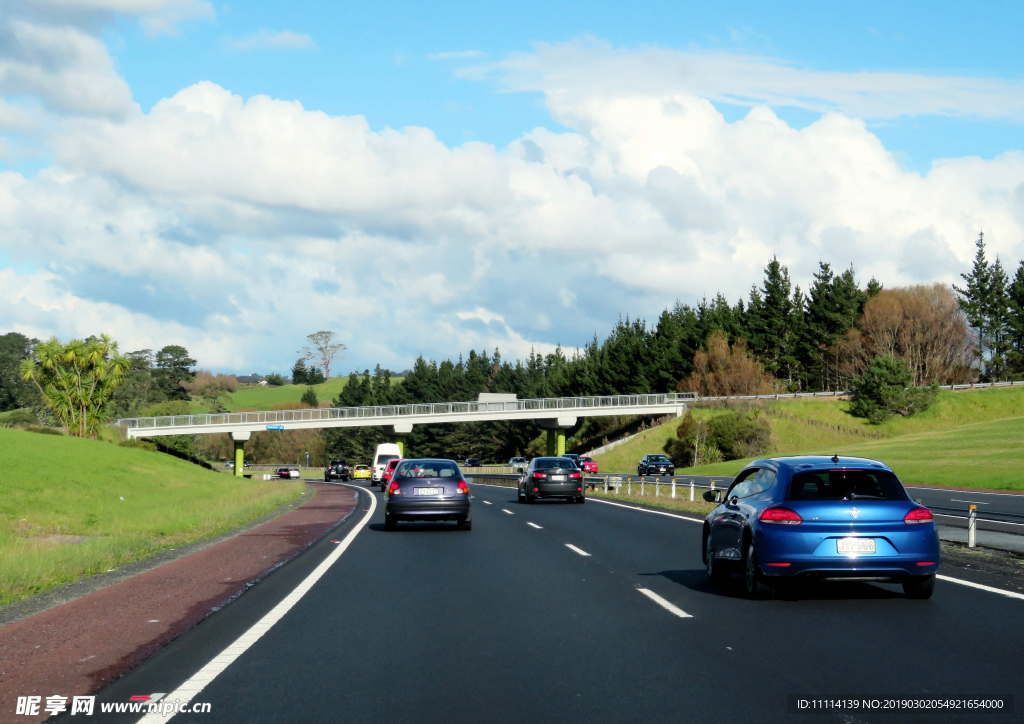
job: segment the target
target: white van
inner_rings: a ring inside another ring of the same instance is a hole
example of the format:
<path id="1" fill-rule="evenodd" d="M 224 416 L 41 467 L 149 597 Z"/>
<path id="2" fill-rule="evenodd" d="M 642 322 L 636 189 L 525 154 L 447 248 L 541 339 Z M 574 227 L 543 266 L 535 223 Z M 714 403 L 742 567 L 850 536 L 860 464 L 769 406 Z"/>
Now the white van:
<path id="1" fill-rule="evenodd" d="M 401 451 L 398 445 L 394 443 L 382 443 L 377 446 L 373 461 L 372 470 L 372 480 L 373 484 L 380 484 L 383 472 L 386 467 L 389 460 L 402 458 Z"/>

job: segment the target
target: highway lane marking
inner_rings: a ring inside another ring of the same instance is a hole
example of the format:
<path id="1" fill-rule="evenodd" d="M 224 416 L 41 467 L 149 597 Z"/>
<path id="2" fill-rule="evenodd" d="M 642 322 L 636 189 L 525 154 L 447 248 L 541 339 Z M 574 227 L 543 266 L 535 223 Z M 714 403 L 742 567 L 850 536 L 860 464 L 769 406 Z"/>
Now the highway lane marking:
<path id="1" fill-rule="evenodd" d="M 507 509 L 502 509 L 503 512 L 510 515 L 514 515 L 515 514 L 511 511 Z"/>
<path id="2" fill-rule="evenodd" d="M 192 700 L 211 682 L 263 636 L 276 623 L 309 591 L 346 550 L 354 539 L 370 520 L 376 508 L 376 497 L 371 495 L 369 511 L 353 528 L 340 544 L 287 596 L 268 613 L 169 695 L 170 699 Z M 166 722 L 175 715 L 173 711 L 166 716 L 158 712 L 152 712 L 140 719 L 137 724 L 153 724 Z"/>
<path id="3" fill-rule="evenodd" d="M 659 605 L 680 618 L 692 618 L 692 616 L 657 594 L 648 589 L 642 588 L 638 588 L 637 590 Z"/>
<path id="4" fill-rule="evenodd" d="M 485 501 L 481 501 L 485 504 L 491 505 L 492 503 L 489 501 L 483 500 Z"/>
<path id="5" fill-rule="evenodd" d="M 619 507 L 626 508 L 643 512 L 662 515 L 672 517 L 697 523 L 703 523 L 703 519 L 696 519 L 670 513 L 642 508 L 609 501 L 594 497 L 588 495 L 588 500 L 599 502 Z"/>
<path id="6" fill-rule="evenodd" d="M 936 578 L 940 580 L 951 582 L 970 587 L 975 588 L 989 592 L 1003 595 L 1009 597 L 1024 600 L 1024 594 L 1000 589 L 993 587 L 943 575 L 937 573 Z"/>
<path id="7" fill-rule="evenodd" d="M 978 504 L 984 505 L 988 505 L 990 503 L 985 503 L 977 501 L 973 501 L 956 499 L 950 499 L 951 502 L 960 502 Z"/>
<path id="8" fill-rule="evenodd" d="M 566 543 L 565 546 L 582 556 L 590 557 L 590 554 L 575 546 L 571 544 Z"/>
<path id="9" fill-rule="evenodd" d="M 542 526 L 540 526 L 532 522 L 527 522 L 527 526 L 528 525 L 536 529 L 542 529 Z"/>
<path id="10" fill-rule="evenodd" d="M 938 493 L 947 493 L 951 492 L 958 493 L 967 493 L 973 495 L 994 495 L 1008 497 L 1021 497 L 1021 493 L 1007 493 L 991 492 L 971 491 L 955 490 L 926 487 L 906 486 L 910 489 L 928 491 Z"/>

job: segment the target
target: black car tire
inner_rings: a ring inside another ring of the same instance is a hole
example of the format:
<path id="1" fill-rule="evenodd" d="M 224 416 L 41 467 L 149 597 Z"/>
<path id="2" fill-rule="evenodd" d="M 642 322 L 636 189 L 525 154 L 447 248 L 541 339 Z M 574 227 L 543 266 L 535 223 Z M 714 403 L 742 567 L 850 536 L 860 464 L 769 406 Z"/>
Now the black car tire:
<path id="1" fill-rule="evenodd" d="M 709 582 L 713 584 L 719 584 L 725 582 L 729 576 L 729 572 L 720 561 L 715 560 L 710 534 L 705 541 L 705 549 L 704 553 L 706 572 Z"/>
<path id="2" fill-rule="evenodd" d="M 522 490 L 518 490 L 518 502 L 523 504 L 526 500 L 526 496 Z"/>
<path id="3" fill-rule="evenodd" d="M 579 504 L 584 504 L 585 502 L 585 496 L 580 495 L 576 498 L 575 502 Z"/>
<path id="4" fill-rule="evenodd" d="M 468 531 L 472 530 L 472 519 L 461 519 L 457 521 L 457 525 L 458 529 L 464 531 Z"/>
<path id="5" fill-rule="evenodd" d="M 927 599 L 931 597 L 933 593 L 936 578 L 934 574 L 929 576 L 915 577 L 903 581 L 902 586 L 906 597 L 914 599 Z"/>
<path id="6" fill-rule="evenodd" d="M 747 595 L 751 598 L 757 600 L 765 600 L 774 596 L 775 590 L 774 584 L 767 580 L 760 570 L 754 545 L 751 543 L 747 549 L 744 565 L 744 578 Z"/>
<path id="7" fill-rule="evenodd" d="M 386 513 L 384 523 L 384 529 L 388 531 L 395 530 L 397 526 L 397 522 L 393 515 L 387 514 Z"/>
<path id="8" fill-rule="evenodd" d="M 533 504 L 535 501 L 535 496 L 531 495 L 528 491 L 526 494 L 526 503 L 529 504 Z"/>

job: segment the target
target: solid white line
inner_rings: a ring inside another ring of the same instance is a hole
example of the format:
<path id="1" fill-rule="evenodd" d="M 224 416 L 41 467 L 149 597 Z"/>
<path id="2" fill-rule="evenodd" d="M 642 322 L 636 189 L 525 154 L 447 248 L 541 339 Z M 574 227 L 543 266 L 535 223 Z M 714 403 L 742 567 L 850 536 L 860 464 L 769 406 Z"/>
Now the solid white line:
<path id="1" fill-rule="evenodd" d="M 588 496 L 588 501 L 595 501 L 619 507 L 626 508 L 643 512 L 657 514 L 689 521 L 697 523 L 703 523 L 703 519 L 696 519 L 670 513 L 642 508 L 610 501 L 599 498 Z"/>
<path id="2" fill-rule="evenodd" d="M 262 618 L 173 692 L 167 695 L 170 699 L 191 700 L 232 663 L 254 644 L 300 600 L 340 557 L 358 534 L 373 516 L 376 506 L 376 497 L 371 495 L 369 509 L 361 521 L 357 523 L 341 543 L 284 599 Z M 158 712 L 148 714 L 139 720 L 139 724 L 153 724 L 167 721 L 174 716 L 173 712 L 166 716 Z"/>
<path id="3" fill-rule="evenodd" d="M 503 512 L 510 515 L 514 515 L 515 514 L 511 511 L 506 509 L 502 509 Z"/>
<path id="4" fill-rule="evenodd" d="M 485 504 L 491 505 L 492 503 L 489 501 L 483 500 L 485 501 L 481 501 Z"/>
<path id="5" fill-rule="evenodd" d="M 906 487 L 912 489 L 928 491 L 938 493 L 970 494 L 973 495 L 990 495 L 1016 497 L 1020 498 L 1022 494 L 1018 493 L 980 492 L 982 491 L 967 491 L 929 487 L 905 486 Z"/>
<path id="6" fill-rule="evenodd" d="M 528 525 L 536 529 L 542 529 L 542 526 L 540 526 L 536 524 L 531 522 L 527 522 L 527 526 Z"/>
<path id="7" fill-rule="evenodd" d="M 567 547 L 582 556 L 588 557 L 591 555 L 579 548 L 567 543 L 566 546 Z"/>
<path id="8" fill-rule="evenodd" d="M 652 591 L 644 588 L 638 588 L 637 590 L 670 612 L 681 618 L 692 618 L 692 616 L 665 599 Z"/>
<path id="9" fill-rule="evenodd" d="M 1013 598 L 1024 600 L 1024 594 L 1000 589 L 993 587 L 964 580 L 941 575 L 936 575 L 937 579 L 955 583 L 974 588 L 1002 595 Z"/>

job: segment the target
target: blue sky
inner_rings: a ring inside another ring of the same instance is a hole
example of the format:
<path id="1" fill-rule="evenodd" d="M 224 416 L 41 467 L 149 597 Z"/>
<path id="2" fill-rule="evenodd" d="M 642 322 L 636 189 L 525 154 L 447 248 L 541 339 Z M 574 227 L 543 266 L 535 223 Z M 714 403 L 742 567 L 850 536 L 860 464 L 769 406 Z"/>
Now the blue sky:
<path id="1" fill-rule="evenodd" d="M 863 2 L 859 3 L 653 2 L 631 4 L 627 12 L 619 2 L 569 3 L 529 2 L 511 4 L 392 2 L 350 4 L 342 9 L 331 3 L 296 1 L 215 5 L 217 19 L 184 22 L 180 36 L 148 37 L 138 23 L 125 18 L 107 32 L 108 42 L 136 99 L 145 108 L 199 80 L 211 80 L 244 96 L 263 94 L 300 101 L 305 107 L 333 114 L 366 116 L 373 128 L 414 125 L 432 128 L 445 143 L 456 146 L 469 139 L 504 145 L 535 126 L 558 128 L 544 108 L 540 93 L 504 93 L 489 83 L 456 78 L 456 69 L 529 49 L 534 42 L 558 42 L 591 36 L 619 47 L 661 46 L 667 48 L 739 52 L 778 58 L 799 67 L 851 72 L 872 70 L 1022 79 L 1019 30 L 1024 22 L 1024 7 L 1019 3 Z M 873 122 L 871 128 L 907 167 L 926 172 L 933 159 L 974 155 L 989 158 L 1022 145 L 1020 124 L 964 118 L 920 116 Z M 231 50 L 231 42 L 267 29 L 307 34 L 316 46 L 300 50 Z M 781 105 L 775 110 L 792 125 L 802 127 L 820 115 Z M 744 115 L 747 108 L 719 102 L 719 108 L 728 119 Z M 433 55 L 477 50 L 479 57 L 432 59 Z"/>
<path id="2" fill-rule="evenodd" d="M 654 320 L 666 306 L 724 292 L 731 299 L 744 296 L 776 255 L 804 287 L 820 260 L 893 285 L 954 281 L 969 263 L 979 229 L 1009 267 L 1024 256 L 1024 84 L 1018 35 L 1024 12 L 1016 3 L 549 3 L 217 3 L 206 0 L 38 0 L 0 10 L 0 327 L 40 337 L 112 333 L 128 349 L 184 343 L 206 368 L 234 372 L 288 370 L 306 333 L 331 328 L 350 346 L 344 368 L 408 367 L 417 356 L 452 357 L 471 348 L 500 348 L 507 357 L 585 344 L 626 315 Z M 556 285 L 556 269 L 574 282 Z"/>

